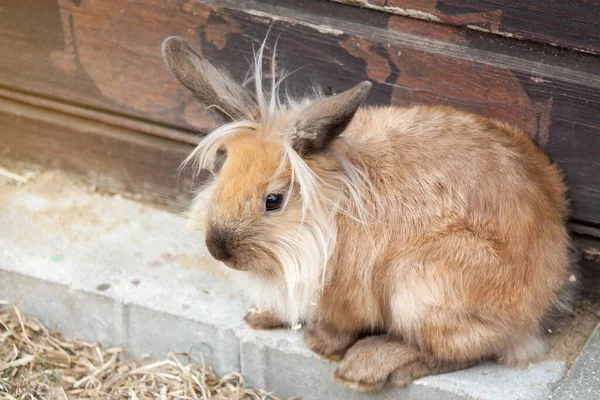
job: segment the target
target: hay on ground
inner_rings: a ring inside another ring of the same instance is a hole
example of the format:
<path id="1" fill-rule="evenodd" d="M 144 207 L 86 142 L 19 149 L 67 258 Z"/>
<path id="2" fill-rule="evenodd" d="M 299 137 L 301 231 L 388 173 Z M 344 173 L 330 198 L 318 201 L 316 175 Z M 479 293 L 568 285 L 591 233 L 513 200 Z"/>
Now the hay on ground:
<path id="1" fill-rule="evenodd" d="M 182 399 L 193 399 L 278 400 L 273 396 L 259 389 L 244 387 L 242 376 L 234 372 L 220 378 L 200 360 L 196 360 L 188 354 L 170 354 L 166 360 L 143 365 L 126 359 L 121 348 L 103 350 L 100 345 L 81 341 L 64 340 L 60 335 L 44 326 L 39 320 L 23 316 L 17 307 L 0 301 L 0 399 L 38 400 L 97 399 L 157 399 L 161 400 Z"/>

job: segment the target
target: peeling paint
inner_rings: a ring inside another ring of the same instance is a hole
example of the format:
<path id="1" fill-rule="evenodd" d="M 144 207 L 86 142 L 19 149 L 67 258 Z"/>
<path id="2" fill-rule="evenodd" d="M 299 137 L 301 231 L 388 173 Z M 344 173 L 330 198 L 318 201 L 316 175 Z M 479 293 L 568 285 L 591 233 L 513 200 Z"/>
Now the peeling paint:
<path id="1" fill-rule="evenodd" d="M 318 24 L 314 24 L 303 21 L 293 18 L 280 16 L 276 16 L 272 14 L 252 9 L 247 11 L 248 14 L 276 21 L 286 22 L 295 25 L 299 25 L 308 27 L 313 29 L 321 33 L 326 34 L 332 34 L 338 36 L 344 34 L 344 31 L 332 27 L 327 25 Z"/>
<path id="2" fill-rule="evenodd" d="M 409 17 L 431 21 L 436 22 L 443 22 L 440 18 L 433 14 L 422 11 L 400 8 L 401 7 L 385 6 L 383 7 L 378 7 L 385 11 L 404 16 Z"/>
<path id="3" fill-rule="evenodd" d="M 581 249 L 583 254 L 583 257 L 588 260 L 591 260 L 596 262 L 600 262 L 600 249 L 592 247 L 586 247 Z"/>
<path id="4" fill-rule="evenodd" d="M 339 0 L 333 0 L 345 4 L 351 4 L 363 7 L 391 13 L 396 14 L 403 16 L 437 22 L 443 22 L 440 18 L 433 14 L 427 12 L 416 10 L 403 8 L 395 6 L 380 6 L 374 5 L 370 3 L 366 0 L 353 0 L 349 1 Z"/>
<path id="5" fill-rule="evenodd" d="M 538 83 L 542 83 L 549 82 L 551 81 L 545 79 L 541 76 L 533 76 L 529 78 L 534 82 Z"/>
<path id="6" fill-rule="evenodd" d="M 333 0 L 333 1 L 344 4 L 348 4 L 376 10 L 395 14 L 407 17 L 435 22 L 444 23 L 445 21 L 433 14 L 428 12 L 398 7 L 396 6 L 382 6 L 374 5 L 365 0 Z M 487 29 L 477 25 L 469 24 L 465 24 L 466 28 L 487 33 L 495 34 L 504 37 L 518 39 L 524 39 L 523 35 L 499 30 L 497 29 Z"/>
<path id="7" fill-rule="evenodd" d="M 465 26 L 470 29 L 487 33 L 490 33 L 509 38 L 519 39 L 523 39 L 523 36 L 519 34 L 516 34 L 498 30 L 494 29 L 488 29 L 475 25 L 469 25 L 471 24 Z"/>

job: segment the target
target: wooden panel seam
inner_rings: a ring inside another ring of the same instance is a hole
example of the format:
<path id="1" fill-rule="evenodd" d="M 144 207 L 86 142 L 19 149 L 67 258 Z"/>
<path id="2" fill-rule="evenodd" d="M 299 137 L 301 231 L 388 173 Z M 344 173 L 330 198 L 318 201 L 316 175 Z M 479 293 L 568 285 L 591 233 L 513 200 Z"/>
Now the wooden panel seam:
<path id="1" fill-rule="evenodd" d="M 63 114 L 86 119 L 129 130 L 195 145 L 199 143 L 200 136 L 206 132 L 194 132 L 149 122 L 130 117 L 124 114 L 115 114 L 108 111 L 94 109 L 80 105 L 72 105 L 58 99 L 51 99 L 44 96 L 28 93 L 1 86 L 0 87 L 0 99 L 10 100 L 42 109 L 50 110 Z"/>
<path id="2" fill-rule="evenodd" d="M 104 123 L 14 101 L 0 98 L 0 124 L 4 127 L 0 132 L 0 153 L 12 158 L 16 158 L 67 169 L 88 177 L 100 191 L 112 193 L 121 193 L 129 197 L 154 203 L 175 206 L 181 211 L 184 202 L 188 203 L 193 195 L 195 186 L 205 181 L 208 175 L 204 172 L 194 177 L 189 169 L 179 172 L 178 167 L 193 146 L 182 142 L 108 125 Z"/>

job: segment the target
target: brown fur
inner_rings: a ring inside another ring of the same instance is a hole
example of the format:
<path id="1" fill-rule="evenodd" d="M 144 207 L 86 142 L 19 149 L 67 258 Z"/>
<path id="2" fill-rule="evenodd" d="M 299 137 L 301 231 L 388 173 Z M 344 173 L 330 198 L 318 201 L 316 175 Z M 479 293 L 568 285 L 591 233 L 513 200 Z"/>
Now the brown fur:
<path id="1" fill-rule="evenodd" d="M 496 121 L 444 107 L 361 108 L 353 115 L 338 139 L 300 155 L 320 180 L 323 200 L 344 192 L 336 179 L 342 172 L 342 160 L 347 160 L 366 174 L 371 186 L 363 187 L 365 206 L 371 218 L 365 223 L 342 211 L 334 216 L 337 238 L 325 270 L 324 285 L 317 293 L 313 311 L 301 315 L 308 325 L 305 335 L 307 346 L 327 359 L 341 359 L 335 374 L 336 380 L 361 391 L 380 389 L 386 384 L 405 385 L 418 377 L 464 368 L 486 359 L 497 359 L 514 365 L 528 362 L 543 354 L 540 323 L 557 304 L 569 271 L 569 238 L 565 225 L 567 214 L 566 189 L 559 171 L 522 131 Z M 269 120 L 262 119 L 256 129 L 231 136 L 224 144 L 229 154 L 207 203 L 207 225 L 198 227 L 209 232 L 217 226 L 231 233 L 232 258 L 225 261 L 232 267 L 245 270 L 267 289 L 286 286 L 286 267 L 278 264 L 274 243 L 293 236 L 302 225 L 302 193 L 296 184 L 291 190 L 288 206 L 278 214 L 266 214 L 261 207 L 265 195 L 274 191 L 286 192 L 293 175 L 288 164 L 278 175 L 284 150 L 278 139 L 286 131 L 294 139 L 301 135 L 311 141 L 311 136 L 298 128 L 303 110 L 288 109 Z M 248 317 L 254 328 L 273 328 L 285 315 L 274 310 L 267 318 Z M 337 97 L 328 105 L 334 108 L 343 97 Z M 316 107 L 307 114 L 319 114 Z"/>
<path id="2" fill-rule="evenodd" d="M 281 329 L 286 327 L 286 323 L 280 320 L 277 316 L 270 312 L 266 311 L 262 311 L 251 311 L 245 316 L 244 320 L 252 329 L 263 330 L 268 330 Z"/>
<path id="3" fill-rule="evenodd" d="M 569 239 L 565 227 L 566 212 L 565 187 L 557 170 L 521 131 L 476 116 L 441 107 L 418 107 L 410 109 L 367 109 L 359 112 L 348 132 L 379 131 L 368 137 L 361 135 L 354 138 L 370 153 L 361 155 L 369 166 L 386 221 L 370 227 L 377 240 L 376 249 L 355 245 L 364 241 L 363 232 L 352 222 L 340 215 L 340 249 L 330 261 L 331 279 L 321 298 L 318 323 L 338 327 L 343 333 L 373 330 L 388 332 L 386 337 L 356 343 L 367 354 L 372 353 L 371 365 L 397 365 L 383 360 L 398 358 L 394 352 L 373 350 L 395 337 L 400 347 L 411 346 L 437 362 L 429 371 L 424 363 L 416 377 L 454 366 L 459 368 L 482 359 L 495 357 L 518 363 L 537 355 L 540 322 L 560 292 L 567 271 Z M 398 371 L 416 362 L 412 355 L 385 376 L 369 373 L 364 358 L 346 358 L 337 371 L 338 378 L 358 382 L 366 379 L 377 388 Z M 352 367 L 361 372 L 360 378 L 346 372 Z"/>

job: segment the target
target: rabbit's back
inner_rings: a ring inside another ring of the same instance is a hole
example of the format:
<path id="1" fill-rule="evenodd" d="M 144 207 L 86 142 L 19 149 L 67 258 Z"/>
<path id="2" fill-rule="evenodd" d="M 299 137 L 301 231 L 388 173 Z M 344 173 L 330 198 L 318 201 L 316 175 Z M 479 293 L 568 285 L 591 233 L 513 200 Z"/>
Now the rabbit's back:
<path id="1" fill-rule="evenodd" d="M 494 346 L 503 346 L 515 334 L 534 334 L 546 313 L 557 303 L 569 266 L 569 239 L 565 226 L 567 207 L 564 184 L 558 171 L 528 137 L 512 127 L 474 115 L 443 107 L 415 107 L 410 109 L 392 108 L 367 108 L 360 111 L 346 132 L 347 139 L 360 154 L 374 191 L 373 205 L 378 221 L 365 228 L 346 216 L 340 216 L 339 250 L 331 260 L 341 267 L 332 269 L 333 289 L 325 291 L 323 302 L 352 304 L 357 298 L 356 310 L 369 309 L 368 313 L 357 311 L 335 317 L 339 324 L 359 322 L 370 328 L 399 331 L 403 336 L 422 342 L 430 332 L 462 324 L 472 327 L 471 333 L 476 332 L 478 321 L 487 321 L 479 329 L 499 335 Z M 360 287 L 355 283 L 366 276 L 371 280 Z"/>
<path id="2" fill-rule="evenodd" d="M 444 107 L 426 107 L 390 108 L 367 108 L 360 110 L 346 132 L 348 139 L 357 145 L 377 192 L 378 200 L 392 207 L 379 206 L 382 213 L 398 211 L 392 206 L 400 205 L 418 214 L 421 226 L 426 219 L 435 224 L 435 219 L 450 213 L 481 222 L 493 220 L 503 229 L 509 230 L 546 221 L 553 221 L 562 224 L 567 214 L 566 189 L 559 171 L 523 132 L 510 126 L 475 115 Z"/>

